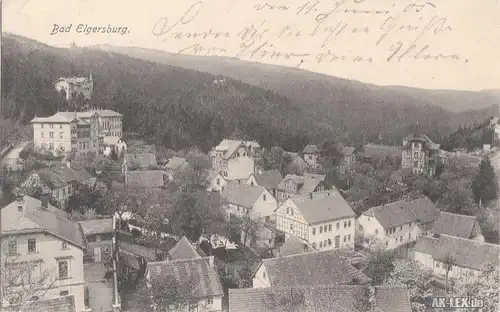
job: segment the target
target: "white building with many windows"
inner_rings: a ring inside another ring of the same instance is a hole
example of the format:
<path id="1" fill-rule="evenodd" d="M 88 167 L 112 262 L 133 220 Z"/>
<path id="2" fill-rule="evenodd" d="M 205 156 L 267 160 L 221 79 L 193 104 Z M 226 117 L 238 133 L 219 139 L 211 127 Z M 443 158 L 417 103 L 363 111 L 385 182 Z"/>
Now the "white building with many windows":
<path id="1" fill-rule="evenodd" d="M 277 229 L 284 232 L 286 237 L 293 235 L 307 242 L 316 249 L 321 250 L 325 250 L 341 248 L 354 248 L 355 228 L 355 213 L 349 205 L 337 190 L 326 190 L 328 191 L 317 192 L 304 195 L 296 195 L 291 197 L 281 204 L 276 212 L 276 223 Z"/>

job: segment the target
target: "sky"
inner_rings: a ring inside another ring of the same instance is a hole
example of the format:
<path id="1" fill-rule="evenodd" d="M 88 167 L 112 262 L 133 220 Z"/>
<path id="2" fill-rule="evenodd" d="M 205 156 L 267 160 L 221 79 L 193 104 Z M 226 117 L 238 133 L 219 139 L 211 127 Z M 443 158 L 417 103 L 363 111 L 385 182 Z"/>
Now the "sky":
<path id="1" fill-rule="evenodd" d="M 463 1 L 451 0 L 436 0 L 432 2 L 408 0 L 266 0 L 140 0 L 3 0 L 3 32 L 18 34 L 54 46 L 67 47 L 72 41 L 81 46 L 105 44 L 149 48 L 175 53 L 235 57 L 245 60 L 300 68 L 344 78 L 382 85 L 400 85 L 431 89 L 479 90 L 484 89 L 500 89 L 500 0 Z M 85 34 L 85 27 L 103 27 L 96 33 Z M 105 33 L 109 30 L 119 30 L 115 33 Z"/>

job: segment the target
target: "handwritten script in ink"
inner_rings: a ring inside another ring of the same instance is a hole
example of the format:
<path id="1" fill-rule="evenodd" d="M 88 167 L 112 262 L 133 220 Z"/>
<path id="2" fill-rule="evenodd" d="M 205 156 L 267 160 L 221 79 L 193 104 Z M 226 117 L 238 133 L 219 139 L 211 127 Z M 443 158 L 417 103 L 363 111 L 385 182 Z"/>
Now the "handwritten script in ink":
<path id="1" fill-rule="evenodd" d="M 211 3 L 199 1 L 187 7 L 181 14 L 162 16 L 152 26 L 152 32 L 156 39 L 162 41 L 166 44 L 174 42 L 181 47 L 177 52 L 200 55 L 217 55 L 259 61 L 266 59 L 283 60 L 299 66 L 307 62 L 315 62 L 319 64 L 338 62 L 371 63 L 377 61 L 389 62 L 442 61 L 468 62 L 467 57 L 447 46 L 442 44 L 455 30 L 454 26 L 447 16 L 442 14 L 437 4 L 427 1 L 351 0 L 332 1 L 324 0 L 309 0 L 275 3 L 272 0 L 248 4 L 245 10 L 248 14 L 238 26 L 233 21 L 225 26 L 224 15 L 210 23 L 197 21 L 203 17 L 204 11 Z"/>

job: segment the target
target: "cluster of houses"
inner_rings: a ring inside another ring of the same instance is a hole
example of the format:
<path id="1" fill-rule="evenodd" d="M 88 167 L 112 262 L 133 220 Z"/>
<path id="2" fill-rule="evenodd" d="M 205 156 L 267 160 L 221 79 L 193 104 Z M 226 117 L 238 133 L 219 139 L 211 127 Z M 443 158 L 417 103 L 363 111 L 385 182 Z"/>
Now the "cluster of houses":
<path id="1" fill-rule="evenodd" d="M 229 296 L 227 311 L 254 312 L 276 310 L 276 297 L 299 291 L 307 297 L 305 311 L 354 311 L 358 300 L 368 293 L 370 302 L 383 311 L 411 312 L 409 293 L 405 286 L 389 285 L 370 287 L 371 279 L 362 272 L 364 257 L 354 249 L 376 246 L 390 250 L 409 249 L 406 254 L 440 277 L 446 274 L 443 264 L 451 255 L 453 262 L 449 277 L 460 279 L 478 273 L 487 262 L 498 266 L 500 246 L 484 242 L 480 227 L 475 217 L 442 212 L 426 197 L 396 201 L 372 208 L 358 216 L 335 187 L 327 187 L 325 174 L 318 174 L 320 151 L 316 145 L 307 145 L 301 153 L 290 153 L 289 173 L 284 176 L 279 170 L 262 171 L 256 165 L 263 152 L 258 142 L 225 139 L 210 152 L 212 168 L 208 174 L 207 191 L 220 193 L 225 202 L 228 222 L 235 218 L 243 223 L 252 222 L 257 227 L 242 227 L 240 243 L 258 254 L 271 251 L 271 256 L 261 261 L 254 274 L 251 288 L 231 289 L 225 294 L 217 268 L 217 259 L 204 253 L 196 242 L 191 242 L 185 237 L 173 237 L 176 243 L 161 251 L 136 244 L 116 228 L 116 216 L 75 222 L 65 212 L 50 204 L 51 200 L 63 206 L 78 184 L 96 185 L 96 178 L 69 164 L 35 170 L 20 188 L 26 189 L 33 185 L 41 185 L 42 193 L 38 200 L 21 192 L 14 201 L 2 209 L 2 244 L 7 253 L 6 268 L 16 268 L 25 263 L 34 263 L 37 272 L 52 271 L 51 291 L 30 298 L 36 305 L 54 311 L 93 311 L 92 300 L 103 293 L 91 285 L 86 268 L 97 263 L 104 267 L 111 291 L 109 303 L 102 311 L 120 311 L 117 276 L 121 273 L 146 277 L 151 287 L 169 277 L 183 284 L 188 277 L 197 284 L 197 292 L 190 295 L 186 311 L 223 311 L 223 296 Z M 85 153 L 91 150 L 99 152 L 106 136 L 122 138 L 121 115 L 106 109 L 82 113 L 58 113 L 53 116 L 33 119 L 35 147 L 49 144 L 49 149 L 60 148 Z M 175 173 L 189 165 L 184 158 L 174 157 L 165 164 L 158 164 L 153 150 L 127 150 L 125 144 L 118 149 L 118 141 L 111 145 L 124 155 L 120 170 L 125 180 L 112 186 L 131 192 L 159 189 L 174 178 Z M 339 167 L 343 172 L 351 170 L 357 162 L 380 156 L 392 155 L 401 158 L 401 166 L 413 173 L 433 175 L 440 147 L 423 134 L 405 138 L 402 148 L 366 145 L 360 152 L 348 147 L 342 148 L 343 159 Z M 14 283 L 4 295 L 5 311 L 14 311 L 20 303 L 15 294 L 22 287 Z"/>

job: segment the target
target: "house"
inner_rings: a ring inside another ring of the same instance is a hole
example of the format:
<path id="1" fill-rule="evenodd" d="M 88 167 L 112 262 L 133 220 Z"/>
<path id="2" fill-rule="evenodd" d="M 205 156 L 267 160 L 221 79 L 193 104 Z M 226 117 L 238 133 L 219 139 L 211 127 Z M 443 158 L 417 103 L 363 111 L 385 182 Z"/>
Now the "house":
<path id="1" fill-rule="evenodd" d="M 21 311 L 26 312 L 77 312 L 75 305 L 75 297 L 72 295 L 63 296 L 51 299 L 41 300 L 34 300 L 30 302 L 26 302 L 24 309 L 19 305 L 15 305 L 3 307 L 5 312 L 17 312 Z"/>
<path id="2" fill-rule="evenodd" d="M 93 185 L 95 181 L 91 175 L 84 169 L 76 167 L 71 169 L 69 162 L 66 166 L 62 165 L 39 169 L 32 172 L 20 186 L 24 190 L 31 195 L 38 189 L 47 188 L 51 193 L 52 199 L 58 203 L 62 208 L 66 204 L 68 199 L 72 195 L 79 184 L 84 184 L 89 186 Z"/>
<path id="3" fill-rule="evenodd" d="M 127 145 L 124 140 L 120 137 L 113 136 L 111 137 L 112 136 L 103 138 L 103 142 L 101 147 L 102 149 L 102 154 L 106 156 L 110 156 L 114 153 L 118 158 L 122 157 L 125 153 L 127 149 Z"/>
<path id="4" fill-rule="evenodd" d="M 370 143 L 363 146 L 358 153 L 360 160 L 365 163 L 375 164 L 379 164 L 388 161 L 395 164 L 399 164 L 401 160 L 401 149 L 396 146 L 391 146 L 374 144 Z"/>
<path id="5" fill-rule="evenodd" d="M 107 218 L 105 219 L 94 219 L 84 220 L 79 222 L 82 231 L 86 239 L 88 248 L 85 255 L 93 260 L 93 262 L 106 262 L 112 255 L 112 240 L 114 232 L 113 227 L 113 218 Z"/>
<path id="6" fill-rule="evenodd" d="M 196 259 L 200 259 L 201 257 L 194 246 L 189 241 L 184 235 L 177 243 L 175 246 L 168 251 L 168 258 L 172 260 L 177 260 Z"/>
<path id="7" fill-rule="evenodd" d="M 285 239 L 285 241 L 276 251 L 276 255 L 280 257 L 298 254 L 315 251 L 315 249 L 305 241 L 300 239 L 294 235 L 290 235 L 289 237 Z"/>
<path id="8" fill-rule="evenodd" d="M 463 238 L 467 239 L 471 239 L 484 242 L 484 237 L 480 226 L 475 216 L 470 216 L 466 215 L 456 214 L 441 211 L 435 223 L 434 228 L 430 231 L 432 235 L 433 234 L 444 234 Z"/>
<path id="9" fill-rule="evenodd" d="M 16 304 L 14 297 L 16 292 L 20 291 L 18 284 L 33 282 L 25 279 L 27 274 L 22 272 L 26 263 L 32 263 L 34 272 L 48 276 L 42 283 L 33 285 L 33 287 L 51 286 L 47 291 L 37 294 L 41 300 L 56 298 L 61 296 L 74 295 L 75 311 L 81 311 L 85 308 L 84 299 L 84 284 L 83 261 L 84 252 L 87 247 L 85 238 L 78 224 L 66 218 L 62 212 L 49 204 L 49 195 L 45 194 L 40 200 L 18 193 L 15 201 L 2 208 L 2 244 L 7 247 L 7 256 L 5 265 L 7 278 L 12 280 L 12 286 L 4 290 L 5 299 L 11 304 Z"/>
<path id="10" fill-rule="evenodd" d="M 304 312 L 328 311 L 337 312 L 345 312 L 360 311 L 360 301 L 372 303 L 375 308 L 379 311 L 390 312 L 411 312 L 410 297 L 407 287 L 404 285 L 382 285 L 373 287 L 368 285 L 313 285 L 307 286 L 273 288 L 251 288 L 229 289 L 229 312 L 259 312 L 276 311 L 280 308 L 276 304 L 277 298 L 287 298 L 290 293 L 292 297 L 296 294 L 300 294 L 304 301 L 304 305 L 299 311 Z M 290 298 L 290 301 L 299 303 L 298 298 Z M 366 311 L 372 310 L 367 307 Z"/>
<path id="11" fill-rule="evenodd" d="M 242 227 L 242 240 L 243 244 L 250 248 L 265 249 L 272 248 L 276 234 L 275 228 L 274 213 L 278 205 L 276 200 L 269 191 L 263 187 L 255 185 L 254 186 L 241 182 L 230 181 L 221 195 L 227 201 L 227 206 L 226 210 L 230 218 L 234 215 L 245 224 Z M 260 225 L 256 228 L 250 225 L 253 223 Z M 249 217 L 247 220 L 245 216 Z"/>
<path id="12" fill-rule="evenodd" d="M 125 188 L 128 189 L 140 190 L 149 189 L 155 189 L 160 188 L 164 186 L 164 174 L 162 170 L 151 170 L 147 171 L 129 171 L 125 173 Z"/>
<path id="13" fill-rule="evenodd" d="M 104 140 L 108 137 L 122 137 L 122 114 L 110 110 L 100 109 L 81 112 L 58 112 L 52 116 L 44 117 L 35 117 L 31 122 L 33 129 L 33 136 L 34 148 L 42 151 L 46 151 L 56 155 L 63 155 L 72 153 L 78 156 L 83 156 L 96 155 L 104 152 Z"/>
<path id="14" fill-rule="evenodd" d="M 307 163 L 298 153 L 286 152 L 285 153 L 290 156 L 290 162 L 287 164 L 286 168 L 286 172 L 290 174 L 298 175 L 302 175 L 310 169 L 309 165 Z"/>
<path id="15" fill-rule="evenodd" d="M 393 249 L 399 246 L 414 242 L 420 235 L 428 233 L 433 227 L 435 222 L 439 215 L 439 212 L 433 203 L 426 197 L 421 197 L 413 200 L 402 200 L 371 208 L 359 216 L 356 220 L 356 242 L 366 247 L 379 243 L 383 244 L 388 249 Z"/>
<path id="16" fill-rule="evenodd" d="M 228 182 L 221 174 L 216 172 L 217 171 L 209 170 L 207 177 L 207 182 L 208 186 L 207 187 L 207 191 L 211 192 L 215 192 L 222 193 Z"/>
<path id="17" fill-rule="evenodd" d="M 157 165 L 156 155 L 152 153 L 136 153 L 132 154 L 127 152 L 124 157 L 123 168 L 123 172 L 129 171 L 137 169 L 138 170 L 143 170 Z"/>
<path id="18" fill-rule="evenodd" d="M 172 279 L 176 281 L 180 287 L 188 289 L 183 294 L 189 302 L 187 304 L 188 311 L 222 311 L 222 298 L 224 294 L 221 282 L 214 264 L 214 257 L 205 257 L 203 258 L 193 259 L 173 260 L 148 263 L 146 276 L 150 287 L 158 287 L 157 282 L 161 282 L 166 279 Z"/>
<path id="19" fill-rule="evenodd" d="M 433 177 L 436 169 L 437 159 L 440 149 L 440 145 L 435 143 L 425 135 L 415 135 L 411 134 L 403 140 L 402 157 L 402 168 L 407 170 L 413 174 L 418 174 L 422 173 Z"/>
<path id="20" fill-rule="evenodd" d="M 329 190 L 305 195 L 298 195 L 292 196 L 282 203 L 276 211 L 276 225 L 277 229 L 284 232 L 287 238 L 292 235 L 309 243 L 314 249 L 323 250 L 342 248 L 353 249 L 355 236 L 355 213 L 349 205 L 337 190 Z"/>
<path id="21" fill-rule="evenodd" d="M 267 259 L 262 260 L 253 277 L 253 288 L 278 287 L 276 288 L 288 287 L 345 284 L 360 284 L 369 282 L 370 278 L 360 271 L 353 267 L 348 256 L 341 250 L 328 250 L 330 251 L 311 252 Z"/>
<path id="22" fill-rule="evenodd" d="M 419 238 L 413 250 L 414 260 L 419 262 L 425 267 L 431 270 L 435 275 L 442 276 L 446 275 L 444 263 L 451 263 L 452 265 L 449 275 L 450 278 L 466 278 L 470 276 L 476 275 L 483 270 L 485 265 L 489 264 L 495 266 L 499 266 L 500 249 L 499 245 L 480 242 L 459 237 L 451 236 L 443 234 L 437 234 L 433 236 L 423 236 Z"/>
<path id="23" fill-rule="evenodd" d="M 341 150 L 342 156 L 343 156 L 339 165 L 339 171 L 344 174 L 353 170 L 356 164 L 356 154 L 357 154 L 354 147 L 351 147 L 343 146 Z"/>
<path id="24" fill-rule="evenodd" d="M 319 148 L 315 145 L 308 145 L 303 149 L 302 153 L 305 161 L 311 168 L 318 168 L 319 166 L 319 158 L 320 152 Z"/>
<path id="25" fill-rule="evenodd" d="M 255 172 L 255 160 L 260 156 L 260 146 L 257 142 L 251 141 L 244 141 L 224 139 L 220 144 L 213 149 L 210 153 L 212 164 L 212 169 L 222 175 L 226 180 L 232 180 L 247 179 L 251 174 Z"/>
<path id="26" fill-rule="evenodd" d="M 325 184 L 326 175 L 309 173 L 305 173 L 301 176 L 291 174 L 287 174 L 283 179 L 278 185 L 277 190 L 277 200 L 281 202 L 285 200 L 289 197 L 293 195 L 310 194 L 308 193 L 318 192 L 322 191 L 326 189 Z"/>
<path id="27" fill-rule="evenodd" d="M 282 179 L 282 176 L 279 170 L 275 169 L 273 170 L 269 170 L 251 174 L 246 183 L 252 185 L 257 185 L 266 188 L 275 198 L 277 195 L 277 190 L 278 186 Z"/>
<path id="28" fill-rule="evenodd" d="M 68 77 L 64 78 L 62 77 L 58 79 L 53 83 L 55 88 L 59 92 L 65 91 L 66 100 L 75 99 L 81 94 L 85 99 L 90 99 L 92 95 L 93 91 L 93 80 L 91 72 L 88 77 Z"/>

